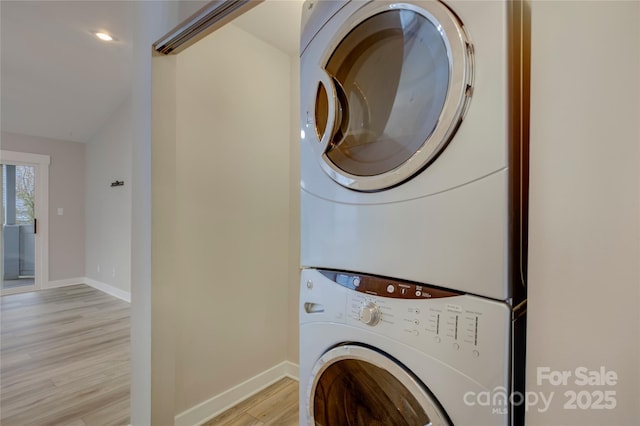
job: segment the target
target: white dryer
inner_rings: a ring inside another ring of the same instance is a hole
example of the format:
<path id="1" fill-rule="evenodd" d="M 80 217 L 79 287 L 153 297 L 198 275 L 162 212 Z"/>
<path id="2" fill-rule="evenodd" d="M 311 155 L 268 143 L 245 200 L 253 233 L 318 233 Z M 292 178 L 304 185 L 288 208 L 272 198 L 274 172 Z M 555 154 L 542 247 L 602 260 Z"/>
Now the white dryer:
<path id="1" fill-rule="evenodd" d="M 513 413 L 509 403 L 511 391 L 510 356 L 511 311 L 506 303 L 418 285 L 408 282 L 333 271 L 303 270 L 300 303 L 300 425 L 367 425 L 434 425 L 509 425 Z"/>
<path id="2" fill-rule="evenodd" d="M 301 262 L 303 266 L 356 271 L 411 280 L 503 300 L 523 292 L 526 197 L 526 103 L 526 56 L 522 46 L 526 28 L 520 1 L 308 1 L 304 4 L 301 43 Z"/>

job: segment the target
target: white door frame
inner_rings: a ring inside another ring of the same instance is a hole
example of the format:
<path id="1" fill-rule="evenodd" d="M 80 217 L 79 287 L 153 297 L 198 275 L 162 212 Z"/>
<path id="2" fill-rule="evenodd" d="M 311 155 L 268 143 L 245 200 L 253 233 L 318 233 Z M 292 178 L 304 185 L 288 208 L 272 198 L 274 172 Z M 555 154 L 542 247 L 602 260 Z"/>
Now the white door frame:
<path id="1" fill-rule="evenodd" d="M 47 287 L 49 276 L 48 238 L 49 234 L 49 174 L 50 156 L 12 151 L 0 150 L 0 164 L 34 166 L 35 170 L 35 216 L 37 219 L 37 232 L 35 240 L 35 289 L 38 290 Z M 3 290 L 1 292 L 2 295 L 34 290 L 34 286 L 29 286 L 24 289 L 18 288 Z"/>

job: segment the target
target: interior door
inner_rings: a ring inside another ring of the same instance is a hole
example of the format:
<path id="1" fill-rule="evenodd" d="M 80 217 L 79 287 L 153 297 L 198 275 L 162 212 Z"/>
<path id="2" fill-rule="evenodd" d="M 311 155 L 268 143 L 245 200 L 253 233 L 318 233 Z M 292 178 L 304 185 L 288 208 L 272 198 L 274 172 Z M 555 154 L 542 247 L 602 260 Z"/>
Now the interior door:
<path id="1" fill-rule="evenodd" d="M 402 183 L 430 164 L 450 141 L 462 118 L 472 91 L 472 60 L 470 44 L 459 19 L 440 2 L 423 2 L 420 7 L 409 3 L 372 2 L 356 12 L 357 19 L 347 19 L 335 45 L 323 52 L 313 109 L 317 136 L 321 146 L 321 164 L 330 177 L 342 185 L 359 191 L 374 191 L 386 189 Z M 314 55 L 314 50 L 309 48 L 305 55 Z M 314 83 L 303 81 L 303 85 Z"/>

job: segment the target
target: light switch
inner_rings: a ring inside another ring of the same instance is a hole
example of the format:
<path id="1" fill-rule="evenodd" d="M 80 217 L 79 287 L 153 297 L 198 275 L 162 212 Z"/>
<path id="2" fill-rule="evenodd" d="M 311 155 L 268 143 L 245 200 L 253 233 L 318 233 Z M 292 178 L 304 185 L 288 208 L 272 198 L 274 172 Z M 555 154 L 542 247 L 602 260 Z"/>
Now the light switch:
<path id="1" fill-rule="evenodd" d="M 63 208 L 57 208 L 57 214 L 60 216 L 64 215 L 63 214 Z"/>

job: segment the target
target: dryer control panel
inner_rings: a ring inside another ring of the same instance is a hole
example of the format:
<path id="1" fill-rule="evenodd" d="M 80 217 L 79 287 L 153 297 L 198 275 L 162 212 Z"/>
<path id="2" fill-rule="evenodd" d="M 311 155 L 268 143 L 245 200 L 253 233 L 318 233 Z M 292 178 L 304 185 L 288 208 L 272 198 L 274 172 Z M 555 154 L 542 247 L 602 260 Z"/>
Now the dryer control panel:
<path id="1" fill-rule="evenodd" d="M 386 278 L 346 272 L 321 270 L 321 274 L 335 287 L 342 287 L 340 293 L 346 290 L 346 302 L 344 320 L 346 324 L 383 335 L 418 349 L 471 376 L 501 374 L 505 372 L 493 371 L 496 365 L 508 366 L 511 317 L 510 307 L 505 303 L 421 284 Z M 496 363 L 496 359 L 503 359 L 505 363 Z"/>

